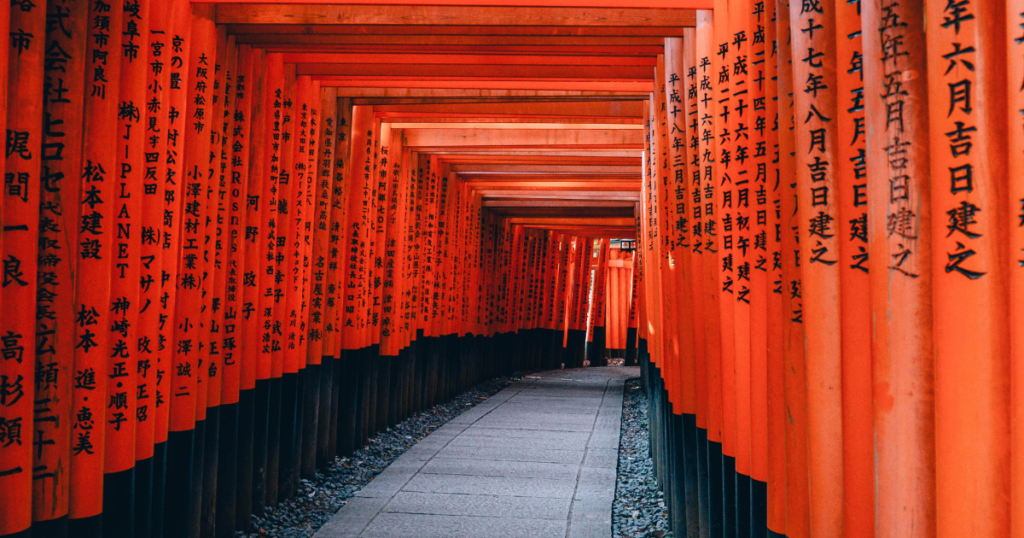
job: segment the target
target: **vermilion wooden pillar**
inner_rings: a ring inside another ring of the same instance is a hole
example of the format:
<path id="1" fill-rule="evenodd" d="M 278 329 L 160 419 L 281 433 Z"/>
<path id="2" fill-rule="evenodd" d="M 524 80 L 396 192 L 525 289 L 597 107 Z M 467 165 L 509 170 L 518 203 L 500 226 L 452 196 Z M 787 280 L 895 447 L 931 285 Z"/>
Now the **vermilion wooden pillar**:
<path id="1" fill-rule="evenodd" d="M 724 129 L 720 138 L 723 145 L 719 153 L 723 190 L 721 223 L 723 235 L 722 268 L 727 278 L 723 282 L 723 292 L 728 288 L 729 295 L 723 295 L 726 301 L 732 301 L 732 326 L 733 366 L 725 375 L 724 397 L 733 410 L 726 412 L 727 424 L 735 428 L 733 451 L 725 453 L 735 458 L 735 483 L 726 475 L 726 533 L 734 529 L 738 536 L 749 534 L 750 482 L 752 441 L 751 402 L 751 276 L 754 256 L 752 211 L 755 182 L 752 163 L 755 153 L 757 135 L 753 121 L 755 56 L 752 51 L 753 32 L 750 28 L 750 9 L 746 0 L 728 0 L 727 5 L 728 24 L 725 43 L 728 50 L 718 56 L 727 70 L 726 79 L 729 89 L 729 100 L 723 102 L 719 113 Z M 729 379 L 731 373 L 733 377 L 731 389 Z M 726 459 L 727 473 L 730 460 Z"/>
<path id="2" fill-rule="evenodd" d="M 707 409 L 707 439 L 706 474 L 701 472 L 700 477 L 706 477 L 700 488 L 706 499 L 706 517 L 702 518 L 702 531 L 705 527 L 711 536 L 717 536 L 723 532 L 722 475 L 723 410 L 722 403 L 722 378 L 721 285 L 719 281 L 721 266 L 719 255 L 723 250 L 722 230 L 719 225 L 720 199 L 717 193 L 721 187 L 720 175 L 717 171 L 719 129 L 716 128 L 718 101 L 722 99 L 715 53 L 718 51 L 713 12 L 706 10 L 697 12 L 696 42 L 695 47 L 700 81 L 698 113 L 700 134 L 699 148 L 702 171 L 701 190 L 703 207 L 704 231 L 703 295 Z"/>
<path id="3" fill-rule="evenodd" d="M 245 288 L 247 249 L 252 243 L 247 239 L 250 161 L 251 151 L 255 142 L 251 135 L 253 124 L 252 110 L 255 103 L 253 49 L 243 44 L 237 50 L 234 70 L 227 73 L 223 119 L 225 127 L 225 146 L 221 162 L 225 176 L 225 202 L 227 209 L 222 237 L 225 254 L 223 261 L 225 265 L 224 318 L 220 331 L 223 372 L 221 431 L 218 471 L 216 517 L 216 536 L 226 537 L 234 533 L 240 512 L 238 504 L 239 491 L 243 491 L 241 473 L 243 462 L 251 469 L 252 418 L 251 391 L 255 377 L 255 364 L 245 352 L 246 347 L 242 340 L 246 323 Z M 245 485 L 251 488 L 251 478 L 247 478 Z"/>
<path id="4" fill-rule="evenodd" d="M 113 253 L 113 227 L 116 168 L 116 153 L 109 150 L 117 144 L 117 121 L 119 77 L 110 76 L 104 81 L 87 82 L 85 88 L 83 144 L 79 211 L 83 223 L 108 223 L 96 229 L 79 226 L 79 241 L 75 251 L 78 258 L 75 305 L 76 321 L 74 372 L 70 480 L 69 536 L 99 536 L 102 531 L 103 494 L 102 490 L 105 441 L 103 417 L 107 402 L 107 385 L 103 376 L 107 366 L 110 319 L 110 260 Z M 120 35 L 107 41 L 87 40 L 86 72 L 119 73 L 121 57 L 119 53 Z M 120 5 L 93 0 L 89 4 L 90 12 L 105 5 L 112 7 L 108 15 L 99 15 L 101 22 L 109 23 L 111 28 L 122 28 Z"/>
<path id="5" fill-rule="evenodd" d="M 1024 381 L 1024 333 L 1020 329 L 1024 320 L 1021 300 L 1024 299 L 1024 266 L 1021 262 L 1024 246 L 1024 226 L 1019 217 L 1024 210 L 1024 182 L 1012 179 L 1024 177 L 1024 161 L 1020 158 L 1024 153 L 1024 117 L 1014 114 L 1015 110 L 1024 110 L 1024 89 L 1018 81 L 1024 80 L 1024 34 L 1024 2 L 1017 0 L 1007 1 L 1005 44 L 1007 44 L 1008 140 L 1009 164 L 1006 177 L 1010 178 L 1007 194 L 1009 231 L 1008 237 L 1009 293 L 1011 404 L 1011 511 L 1011 536 L 1015 538 L 1024 536 L 1024 456 L 1018 448 L 1024 443 Z"/>
<path id="6" fill-rule="evenodd" d="M 293 65 L 286 65 L 286 105 L 283 137 L 288 137 L 282 145 L 282 171 L 288 171 L 288 185 L 279 189 L 282 196 L 278 211 L 278 221 L 285 231 L 280 268 L 281 288 L 283 295 L 280 299 L 280 351 L 283 366 L 281 412 L 279 491 L 279 501 L 293 498 L 298 485 L 299 473 L 298 457 L 301 446 L 302 373 L 306 362 L 306 355 L 299 356 L 298 339 L 305 332 L 298 327 L 302 296 L 300 287 L 301 275 L 301 238 L 305 209 L 306 157 L 304 151 L 300 154 L 300 147 L 304 149 L 308 125 L 308 95 L 312 81 L 306 76 L 293 76 Z M 304 104 L 306 109 L 304 122 Z"/>
<path id="7" fill-rule="evenodd" d="M 935 354 L 936 531 L 939 537 L 970 535 L 980 537 L 1009 536 L 1012 516 L 1006 499 L 1010 496 L 1010 379 L 1007 279 L 1004 249 L 1008 239 L 1005 214 L 1007 192 L 1005 151 L 1007 140 L 1005 127 L 1000 120 L 1006 116 L 1005 10 L 997 3 L 955 4 L 928 1 L 925 14 L 927 25 L 931 193 L 921 201 L 931 206 L 932 257 Z"/>
<path id="8" fill-rule="evenodd" d="M 804 326 L 802 276 L 800 258 L 800 234 L 805 224 L 800 220 L 797 197 L 795 130 L 797 123 L 794 106 L 795 82 L 793 75 L 793 50 L 791 46 L 794 32 L 790 18 L 791 0 L 779 0 L 776 11 L 778 49 L 779 141 L 779 165 L 781 193 L 781 222 L 783 234 L 781 244 L 783 300 L 784 390 L 785 408 L 788 419 L 785 424 L 786 473 L 787 477 L 786 534 L 789 538 L 805 538 L 810 535 L 809 524 L 806 370 L 804 347 Z"/>
<path id="9" fill-rule="evenodd" d="M 351 148 L 351 129 L 352 109 L 350 100 L 341 98 L 336 101 L 337 113 L 335 120 L 335 149 L 331 166 L 331 182 L 332 194 L 328 230 L 328 246 L 327 299 L 325 313 L 325 335 L 324 350 L 335 357 L 334 385 L 337 389 L 332 388 L 332 432 L 329 437 L 328 455 L 336 452 L 347 456 L 354 448 L 353 438 L 355 419 L 354 407 L 356 396 L 354 377 L 344 370 L 354 357 L 347 356 L 342 345 L 340 320 L 343 306 L 347 261 L 347 244 L 344 233 L 350 189 L 348 185 L 348 160 Z"/>
<path id="10" fill-rule="evenodd" d="M 156 114 L 156 128 L 162 128 L 167 141 L 156 140 L 156 150 L 164 143 L 164 175 L 158 178 L 157 190 L 162 203 L 158 204 L 161 244 L 159 291 L 160 297 L 157 319 L 159 325 L 157 363 L 154 370 L 155 388 L 153 392 L 155 417 L 154 434 L 154 484 L 152 533 L 161 536 L 166 527 L 166 510 L 174 501 L 168 501 L 167 481 L 182 478 L 182 472 L 169 477 L 167 469 L 175 470 L 177 465 L 187 465 L 191 458 L 191 446 L 184 446 L 191 433 L 178 433 L 172 443 L 170 434 L 172 418 L 171 403 L 176 388 L 173 382 L 175 372 L 177 291 L 184 216 L 185 136 L 188 121 L 185 117 L 189 93 L 187 85 L 190 79 L 188 59 L 191 45 L 191 9 L 188 2 L 176 1 L 151 7 L 151 56 L 158 62 L 150 64 L 150 76 L 154 76 L 155 66 L 163 69 L 152 82 L 162 84 L 161 110 L 154 112 L 147 106 L 147 113 Z M 146 103 L 151 104 L 161 86 L 151 86 L 146 89 L 154 95 Z M 168 464 L 174 446 L 179 458 L 174 464 Z M 154 139 L 151 134 L 146 141 L 152 143 Z M 187 461 L 179 457 L 187 455 Z"/>
<path id="11" fill-rule="evenodd" d="M 245 246 L 239 294 L 241 303 L 239 313 L 242 324 L 239 332 L 241 369 L 239 404 L 239 444 L 235 527 L 247 532 L 251 520 L 244 514 L 255 513 L 257 484 L 256 457 L 266 440 L 259 440 L 258 432 L 265 431 L 261 425 L 267 409 L 266 398 L 267 376 L 261 376 L 262 353 L 261 296 L 259 287 L 267 245 L 262 226 L 263 211 L 267 208 L 264 195 L 265 182 L 269 181 L 264 164 L 265 159 L 268 105 L 267 91 L 268 79 L 264 52 L 259 49 L 251 49 L 251 60 L 243 53 L 243 63 L 250 62 L 252 76 L 248 79 L 247 92 L 252 107 L 249 115 L 248 158 L 241 165 L 247 169 L 244 230 L 242 241 Z"/>
<path id="12" fill-rule="evenodd" d="M 346 276 L 341 291 L 343 302 L 339 304 L 341 325 L 339 337 L 343 348 L 355 358 L 347 375 L 359 376 L 356 385 L 359 395 L 356 417 L 356 447 L 361 447 L 365 443 L 368 414 L 366 407 L 369 401 L 370 365 L 359 324 L 364 323 L 365 303 L 362 296 L 363 278 L 365 271 L 365 253 L 369 242 L 367 217 L 363 213 L 369 210 L 370 180 L 372 167 L 373 123 L 372 109 L 365 107 L 353 107 L 351 153 L 347 167 L 346 189 L 349 193 L 345 221 L 342 226 L 343 264 L 341 268 Z M 364 209 L 363 204 L 364 199 L 368 206 Z"/>
<path id="13" fill-rule="evenodd" d="M 836 168 L 838 143 L 836 77 L 836 13 L 834 4 L 823 3 L 810 9 L 791 1 L 790 5 L 796 133 L 794 140 L 800 234 L 807 375 L 808 459 L 810 505 L 810 532 L 812 536 L 842 535 L 843 523 L 842 479 L 843 463 L 842 390 L 842 368 L 840 333 L 840 257 L 837 219 L 838 211 Z"/>
<path id="14" fill-rule="evenodd" d="M 736 408 L 736 351 L 735 328 L 737 231 L 736 226 L 736 181 L 731 178 L 738 171 L 732 158 L 735 148 L 734 130 L 738 115 L 733 97 L 733 90 L 739 91 L 732 78 L 733 59 L 730 46 L 733 36 L 730 32 L 733 27 L 729 0 L 721 0 L 715 4 L 715 12 L 719 14 L 714 25 L 713 69 L 719 76 L 715 90 L 717 108 L 715 114 L 717 145 L 715 176 L 716 189 L 714 201 L 718 215 L 718 228 L 721 235 L 716 266 L 718 281 L 716 287 L 720 290 L 719 309 L 721 348 L 721 384 L 722 428 L 723 524 L 726 534 L 735 532 L 735 504 Z M 725 76 L 720 75 L 725 68 Z"/>
<path id="15" fill-rule="evenodd" d="M 105 536 L 122 536 L 134 533 L 134 503 L 136 438 L 135 431 L 138 423 L 148 418 L 148 413 L 140 416 L 137 408 L 139 351 L 139 328 L 142 230 L 144 217 L 142 213 L 145 158 L 143 122 L 148 66 L 146 61 L 149 30 L 149 1 L 141 0 L 125 10 L 122 23 L 120 85 L 117 121 L 117 159 L 114 184 L 112 225 L 115 229 L 110 266 L 111 289 L 110 306 L 110 337 L 106 375 L 108 399 L 106 407 L 104 490 L 104 517 L 103 532 Z"/>
<path id="16" fill-rule="evenodd" d="M 905 79 L 902 74 L 907 71 L 926 72 L 924 43 L 908 37 L 923 35 L 924 6 L 922 2 L 863 2 L 862 9 L 867 141 L 868 159 L 869 270 L 872 298 L 873 342 L 872 346 L 875 454 L 876 534 L 879 538 L 894 536 L 930 536 L 935 534 L 935 493 L 933 359 L 931 224 L 929 173 L 927 82 L 925 78 Z"/>
<path id="17" fill-rule="evenodd" d="M 843 501 L 844 531 L 848 537 L 873 537 L 874 496 L 871 478 L 873 471 L 873 438 L 871 390 L 871 332 L 870 295 L 863 292 L 869 288 L 868 266 L 867 181 L 866 129 L 864 107 L 864 79 L 860 9 L 860 4 L 837 0 L 835 4 L 836 14 L 836 88 L 837 104 L 835 125 L 838 129 L 835 174 L 839 258 L 841 317 L 841 333 L 843 421 Z"/>
<path id="18" fill-rule="evenodd" d="M 316 455 L 316 466 L 322 469 L 333 459 L 328 453 L 334 373 L 333 349 L 327 348 L 326 328 L 331 324 L 326 320 L 327 302 L 332 300 L 329 261 L 329 232 L 332 197 L 333 164 L 337 141 L 337 88 L 324 88 L 319 96 L 320 117 L 318 155 L 315 165 L 311 170 L 313 189 L 313 205 L 311 209 L 312 237 L 310 257 L 310 271 L 309 320 L 307 331 L 307 364 L 320 364 L 320 375 L 319 410 Z"/>
<path id="19" fill-rule="evenodd" d="M 36 371 L 43 375 L 37 380 L 34 404 L 34 428 L 21 430 L 33 432 L 32 441 L 39 443 L 33 451 L 33 494 L 32 503 L 33 535 L 58 537 L 66 536 L 69 498 L 69 472 L 72 435 L 71 425 L 74 347 L 76 343 L 74 315 L 76 254 L 80 222 L 80 207 L 75 201 L 81 187 L 82 141 L 84 105 L 84 78 L 75 74 L 83 73 L 86 62 L 86 28 L 88 1 L 82 0 L 64 5 L 50 3 L 46 7 L 48 16 L 67 16 L 63 29 L 47 33 L 47 47 L 58 47 L 66 53 L 59 61 L 44 64 L 44 75 L 49 77 L 50 83 L 44 82 L 44 129 L 41 142 L 40 215 L 36 312 Z M 61 87 L 62 95 L 50 93 Z"/>
<path id="20" fill-rule="evenodd" d="M 786 416 L 784 382 L 785 330 L 788 313 L 784 308 L 786 289 L 784 284 L 782 239 L 784 232 L 782 215 L 782 199 L 783 193 L 780 142 L 779 46 L 777 22 L 778 18 L 778 6 L 776 0 L 768 0 L 765 4 L 765 68 L 764 75 L 767 81 L 765 94 L 767 127 L 765 138 L 767 150 L 767 245 L 768 253 L 766 291 L 766 354 L 767 486 L 766 526 L 770 535 L 786 535 L 786 457 L 785 432 Z"/>
<path id="21" fill-rule="evenodd" d="M 139 367 L 137 371 L 137 414 L 145 412 L 146 419 L 138 422 L 136 429 L 136 527 L 141 536 L 162 535 L 163 498 L 166 463 L 166 444 L 169 413 L 168 397 L 170 361 L 172 346 L 168 338 L 173 321 L 166 318 L 172 281 L 165 269 L 173 261 L 176 269 L 177 262 L 176 249 L 178 232 L 172 234 L 165 226 L 165 212 L 180 199 L 176 180 L 169 181 L 170 159 L 168 130 L 170 123 L 170 51 L 173 34 L 173 1 L 150 6 L 149 35 L 144 37 L 146 46 L 138 52 L 146 54 L 146 84 L 144 116 L 140 125 L 144 131 L 143 144 L 145 167 L 142 183 L 143 199 L 141 226 L 145 236 L 141 242 L 139 336 L 144 345 L 139 346 Z"/>
<path id="22" fill-rule="evenodd" d="M 41 169 L 50 149 L 43 146 L 44 128 L 44 108 L 42 99 L 46 16 L 46 4 L 40 3 L 11 5 L 9 39 L 6 45 L 8 58 L 6 83 L 2 91 L 6 93 L 8 106 L 3 194 L 0 198 L 4 225 L 2 251 L 3 272 L 0 302 L 9 308 L 30 307 L 36 304 L 38 284 L 37 276 L 40 215 Z M 0 534 L 27 533 L 32 521 L 33 479 L 44 473 L 33 468 L 35 448 L 44 449 L 48 446 L 46 431 L 35 427 L 33 418 L 41 408 L 36 401 L 37 344 L 35 318 L 30 315 L 6 315 L 0 321 L 0 335 L 3 348 L 0 376 L 0 418 L 4 425 L 5 439 L 0 448 L 0 511 L 10 515 L 0 519 Z"/>
<path id="23" fill-rule="evenodd" d="M 766 10 L 765 1 L 746 1 L 743 10 L 746 20 L 748 41 L 747 108 L 746 124 L 749 140 L 745 139 L 749 161 L 746 174 L 750 183 L 745 207 L 749 225 L 748 243 L 749 305 L 750 393 L 751 454 L 750 473 L 750 531 L 752 536 L 762 536 L 766 533 L 767 471 L 768 448 L 767 433 L 768 422 L 767 381 L 767 302 L 770 256 L 768 248 L 768 223 L 769 155 L 766 135 L 770 126 L 766 94 L 768 86 L 776 83 L 767 75 L 768 55 L 772 50 L 766 46 L 766 29 L 771 13 Z"/>
<path id="24" fill-rule="evenodd" d="M 898 2 L 879 1 L 862 3 L 868 161 L 869 269 L 872 296 L 873 342 L 872 346 L 875 454 L 876 534 L 879 538 L 894 536 L 930 536 L 935 534 L 935 453 L 934 425 L 931 227 L 927 103 L 927 80 L 923 77 L 904 79 L 902 72 L 926 72 L 924 42 L 907 38 L 924 34 L 924 2 Z"/>
<path id="25" fill-rule="evenodd" d="M 200 535 L 211 536 L 214 532 L 216 521 L 216 499 L 222 419 L 221 405 L 224 373 L 222 342 L 227 256 L 225 243 L 227 203 L 226 128 L 224 117 L 226 94 L 233 80 L 236 58 L 233 39 L 228 38 L 225 27 L 215 28 L 215 48 L 209 50 L 213 70 L 211 80 L 213 84 L 209 91 L 209 106 L 207 126 L 211 140 L 208 170 L 207 207 L 208 218 L 204 240 L 206 255 L 204 266 L 204 310 L 201 320 L 204 331 L 203 377 L 201 381 L 205 390 L 205 420 L 201 501 L 199 517 Z"/>

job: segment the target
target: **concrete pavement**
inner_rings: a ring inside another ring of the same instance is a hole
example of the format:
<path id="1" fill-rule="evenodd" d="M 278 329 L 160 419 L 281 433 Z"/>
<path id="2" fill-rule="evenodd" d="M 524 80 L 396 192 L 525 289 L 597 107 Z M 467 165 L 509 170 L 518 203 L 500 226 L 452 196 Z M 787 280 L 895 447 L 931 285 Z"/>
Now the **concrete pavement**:
<path id="1" fill-rule="evenodd" d="M 606 538 L 611 536 L 611 510 L 614 496 L 624 380 L 640 375 L 636 366 L 548 371 L 528 376 L 449 422 L 416 444 L 361 490 L 314 536 L 320 538 Z"/>

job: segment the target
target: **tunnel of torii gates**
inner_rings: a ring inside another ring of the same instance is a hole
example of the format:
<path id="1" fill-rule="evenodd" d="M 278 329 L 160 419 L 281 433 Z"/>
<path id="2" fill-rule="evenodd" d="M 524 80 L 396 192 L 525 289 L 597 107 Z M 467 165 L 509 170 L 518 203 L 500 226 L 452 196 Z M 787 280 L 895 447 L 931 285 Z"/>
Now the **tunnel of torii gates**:
<path id="1" fill-rule="evenodd" d="M 483 380 L 515 371 L 571 367 L 613 356 L 640 363 L 652 402 L 652 451 L 676 536 L 903 537 L 1024 537 L 1024 198 L 1024 0 L 606 0 L 549 7 L 536 0 L 457 6 L 296 3 L 194 3 L 187 0 L 14 0 L 0 4 L 9 39 L 0 50 L 0 121 L 5 122 L 0 340 L 0 536 L 230 536 L 267 508 L 295 495 L 299 479 L 364 445 L 370 436 Z"/>

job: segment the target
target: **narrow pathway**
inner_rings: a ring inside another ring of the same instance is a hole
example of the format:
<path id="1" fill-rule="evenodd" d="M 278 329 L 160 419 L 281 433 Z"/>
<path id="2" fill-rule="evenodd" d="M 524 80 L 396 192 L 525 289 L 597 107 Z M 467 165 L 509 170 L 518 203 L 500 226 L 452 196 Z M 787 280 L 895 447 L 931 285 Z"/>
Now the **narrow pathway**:
<path id="1" fill-rule="evenodd" d="M 637 367 L 547 371 L 527 377 L 457 417 L 415 445 L 353 497 L 317 534 L 316 538 L 491 538 L 602 538 L 611 536 L 611 511 L 614 498 L 624 379 L 639 375 Z"/>

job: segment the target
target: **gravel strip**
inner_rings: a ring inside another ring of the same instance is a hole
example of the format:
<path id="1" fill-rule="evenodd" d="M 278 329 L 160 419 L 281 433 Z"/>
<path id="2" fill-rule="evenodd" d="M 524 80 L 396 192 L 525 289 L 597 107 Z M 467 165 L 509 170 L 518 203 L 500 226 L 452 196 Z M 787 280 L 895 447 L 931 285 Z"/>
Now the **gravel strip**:
<path id="1" fill-rule="evenodd" d="M 616 496 L 613 504 L 612 535 L 616 538 L 646 538 L 671 537 L 668 527 L 667 513 L 663 496 L 655 480 L 653 463 L 649 455 L 649 434 L 647 410 L 647 399 L 641 388 L 639 378 L 626 381 L 623 405 L 617 475 Z"/>
<path id="2" fill-rule="evenodd" d="M 302 480 L 295 497 L 265 510 L 263 517 L 252 516 L 252 534 L 237 532 L 235 537 L 310 537 L 325 523 L 358 491 L 408 449 L 442 425 L 520 379 L 525 375 L 517 373 L 510 377 L 501 377 L 480 384 L 452 400 L 415 415 L 371 439 L 368 446 L 357 451 L 353 456 L 346 458 L 338 457 L 325 473 L 318 470 L 314 480 Z"/>

